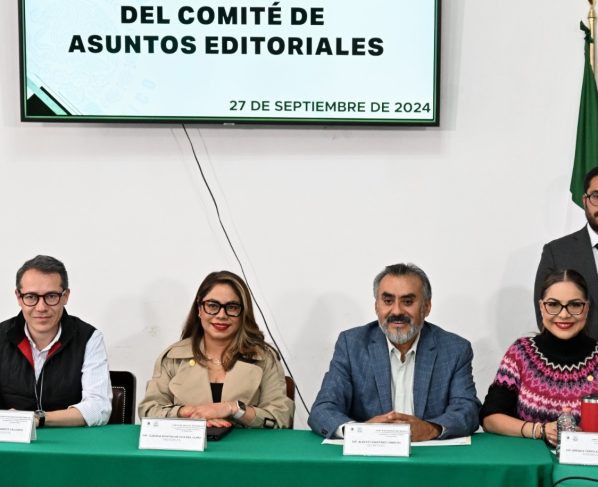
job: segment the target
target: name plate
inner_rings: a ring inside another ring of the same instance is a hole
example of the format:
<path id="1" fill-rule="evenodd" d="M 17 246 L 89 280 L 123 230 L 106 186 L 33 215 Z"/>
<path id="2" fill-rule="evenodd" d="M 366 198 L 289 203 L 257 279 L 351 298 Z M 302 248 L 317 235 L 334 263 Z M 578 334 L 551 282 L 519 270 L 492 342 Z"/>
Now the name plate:
<path id="1" fill-rule="evenodd" d="M 598 433 L 580 432 L 561 432 L 561 438 L 560 455 L 559 462 L 566 464 L 598 465 Z"/>
<path id="2" fill-rule="evenodd" d="M 204 451 L 206 448 L 206 420 L 200 419 L 160 418 L 144 418 L 141 422 L 141 427 L 139 441 L 139 449 L 175 450 L 196 451 Z"/>
<path id="3" fill-rule="evenodd" d="M 36 438 L 36 434 L 34 414 L 32 411 L 0 410 L 0 441 L 3 442 L 29 443 Z"/>
<path id="4" fill-rule="evenodd" d="M 343 450 L 343 455 L 384 456 L 395 456 L 408 457 L 410 454 L 410 425 L 405 423 L 350 423 L 345 426 L 344 431 L 345 438 Z"/>

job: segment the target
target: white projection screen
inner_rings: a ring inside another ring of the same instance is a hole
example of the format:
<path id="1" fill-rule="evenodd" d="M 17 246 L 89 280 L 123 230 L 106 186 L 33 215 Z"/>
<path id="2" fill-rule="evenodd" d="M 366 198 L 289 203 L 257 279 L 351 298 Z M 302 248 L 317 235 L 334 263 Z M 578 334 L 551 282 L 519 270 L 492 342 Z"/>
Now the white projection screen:
<path id="1" fill-rule="evenodd" d="M 21 119 L 26 122 L 136 122 L 234 124 L 396 125 L 435 126 L 439 124 L 440 0 L 316 0 L 310 1 L 294 0 L 269 2 L 192 0 L 19 0 L 21 99 Z"/>

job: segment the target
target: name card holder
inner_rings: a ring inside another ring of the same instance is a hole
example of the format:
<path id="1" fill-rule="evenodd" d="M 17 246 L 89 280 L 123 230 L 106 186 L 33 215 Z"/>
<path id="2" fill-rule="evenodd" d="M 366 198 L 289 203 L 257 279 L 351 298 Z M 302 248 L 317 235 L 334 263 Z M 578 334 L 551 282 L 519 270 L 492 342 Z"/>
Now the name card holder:
<path id="1" fill-rule="evenodd" d="M 164 418 L 142 418 L 141 425 L 139 443 L 139 449 L 173 450 L 196 451 L 203 451 L 207 448 L 206 425 L 206 420 L 200 419 Z"/>
<path id="2" fill-rule="evenodd" d="M 561 432 L 561 438 L 560 455 L 559 462 L 565 464 L 594 465 L 598 465 L 598 433 L 580 432 Z"/>
<path id="3" fill-rule="evenodd" d="M 410 425 L 405 423 L 350 423 L 345 425 L 344 432 L 345 439 L 343 449 L 343 455 L 382 456 L 391 456 L 408 457 L 410 454 Z"/>
<path id="4" fill-rule="evenodd" d="M 34 414 L 32 411 L 0 410 L 0 442 L 29 443 L 36 438 L 36 432 Z"/>

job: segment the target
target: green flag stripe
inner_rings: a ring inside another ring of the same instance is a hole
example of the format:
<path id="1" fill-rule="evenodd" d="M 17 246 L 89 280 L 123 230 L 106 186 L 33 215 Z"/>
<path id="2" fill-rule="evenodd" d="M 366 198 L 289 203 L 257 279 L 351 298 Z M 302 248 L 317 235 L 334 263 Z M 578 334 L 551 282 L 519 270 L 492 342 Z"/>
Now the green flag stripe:
<path id="1" fill-rule="evenodd" d="M 570 187 L 573 201 L 582 208 L 582 197 L 584 192 L 583 183 L 585 174 L 591 169 L 598 166 L 598 92 L 594 75 L 590 62 L 589 50 L 592 39 L 588 28 L 580 21 L 580 29 L 585 32 L 585 61 L 580 103 L 575 154 Z"/>

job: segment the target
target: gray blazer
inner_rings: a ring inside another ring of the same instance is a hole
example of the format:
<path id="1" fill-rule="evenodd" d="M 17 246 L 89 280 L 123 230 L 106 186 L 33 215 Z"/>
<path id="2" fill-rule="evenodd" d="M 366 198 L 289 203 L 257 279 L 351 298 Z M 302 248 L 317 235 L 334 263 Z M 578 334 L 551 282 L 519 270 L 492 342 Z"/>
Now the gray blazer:
<path id="1" fill-rule="evenodd" d="M 592 245 L 585 225 L 581 230 L 547 243 L 543 249 L 535 280 L 534 293 L 534 304 L 538 326 L 542 330 L 542 321 L 539 308 L 540 293 L 543 281 L 549 273 L 556 270 L 573 269 L 582 274 L 586 280 L 591 304 L 586 328 L 591 337 L 598 339 L 598 275 Z"/>
<path id="2" fill-rule="evenodd" d="M 333 357 L 308 419 L 308 423 L 313 431 L 326 437 L 332 437 L 340 425 L 350 421 L 365 422 L 372 417 L 392 411 L 391 373 L 389 353 L 386 338 L 376 321 L 366 325 L 342 332 L 337 341 Z M 473 352 L 469 342 L 426 321 L 421 332 L 416 355 L 413 392 L 415 416 L 445 427 L 442 438 L 470 435 L 478 428 L 480 403 L 477 398 L 472 373 Z"/>

